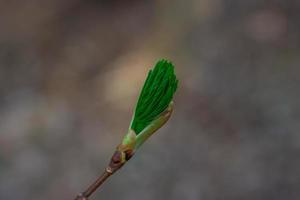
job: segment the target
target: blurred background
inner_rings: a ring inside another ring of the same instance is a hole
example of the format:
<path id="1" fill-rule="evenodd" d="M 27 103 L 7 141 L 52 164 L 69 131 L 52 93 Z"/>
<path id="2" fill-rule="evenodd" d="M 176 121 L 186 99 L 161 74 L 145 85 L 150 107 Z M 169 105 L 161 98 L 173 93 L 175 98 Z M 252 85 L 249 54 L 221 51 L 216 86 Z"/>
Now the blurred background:
<path id="1" fill-rule="evenodd" d="M 132 160 L 106 183 L 91 199 L 150 200 L 295 200 L 300 198 L 300 98 L 299 91 L 300 77 L 300 1 L 286 0 L 246 0 L 240 1 L 226 0 L 156 0 L 152 1 L 130 0 L 45 0 L 9 1 L 1 0 L 0 8 L 0 199 L 15 200 L 37 200 L 72 199 L 89 185 L 105 168 L 116 146 L 127 131 L 135 103 L 147 72 L 159 58 L 169 58 L 175 65 L 180 84 L 175 100 L 175 111 L 169 122 L 143 146 Z"/>

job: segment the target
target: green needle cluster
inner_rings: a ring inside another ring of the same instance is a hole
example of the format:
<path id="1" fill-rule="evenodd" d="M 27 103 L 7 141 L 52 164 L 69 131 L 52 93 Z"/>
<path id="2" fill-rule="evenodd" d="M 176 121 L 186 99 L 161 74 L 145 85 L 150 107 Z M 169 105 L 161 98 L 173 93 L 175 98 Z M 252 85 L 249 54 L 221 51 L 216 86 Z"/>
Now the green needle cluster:
<path id="1" fill-rule="evenodd" d="M 155 69 L 150 70 L 147 77 L 141 92 L 137 103 L 132 121 L 130 127 L 137 135 L 143 131 L 150 123 L 159 117 L 162 112 L 166 110 L 172 100 L 174 94 L 177 88 L 178 81 L 174 72 L 174 67 L 172 63 L 168 61 L 163 59 L 163 60 L 158 61 L 154 68 Z"/>

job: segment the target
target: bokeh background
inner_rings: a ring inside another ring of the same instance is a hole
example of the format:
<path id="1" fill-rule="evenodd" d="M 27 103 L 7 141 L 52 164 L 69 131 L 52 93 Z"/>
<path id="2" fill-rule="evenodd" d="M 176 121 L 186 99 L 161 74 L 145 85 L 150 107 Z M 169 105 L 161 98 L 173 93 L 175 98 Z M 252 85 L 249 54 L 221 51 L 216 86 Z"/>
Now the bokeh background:
<path id="1" fill-rule="evenodd" d="M 300 97 L 299 93 L 300 79 L 300 1 L 292 0 L 187 0 L 156 0 L 152 1 L 130 0 L 25 0 L 1 0 L 0 5 L 0 199 L 15 200 L 37 200 L 72 199 L 97 177 L 106 166 L 114 149 L 127 130 L 138 94 L 148 70 L 160 58 L 171 59 L 175 65 L 180 84 L 175 100 L 175 111 L 169 122 L 141 148 L 136 156 L 120 171 L 109 180 L 91 199 L 148 200 L 295 200 L 300 198 Z"/>

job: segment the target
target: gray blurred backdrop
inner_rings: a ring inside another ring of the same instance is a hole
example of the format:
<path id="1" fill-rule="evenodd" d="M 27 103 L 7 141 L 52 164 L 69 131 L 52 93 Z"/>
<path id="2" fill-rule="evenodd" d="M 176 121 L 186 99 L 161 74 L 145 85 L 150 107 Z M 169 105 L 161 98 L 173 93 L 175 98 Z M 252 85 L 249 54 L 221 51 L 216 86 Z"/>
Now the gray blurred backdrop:
<path id="1" fill-rule="evenodd" d="M 148 70 L 159 58 L 171 59 L 175 65 L 180 83 L 179 89 L 175 97 L 175 111 L 169 122 L 150 139 L 127 165 L 107 182 L 91 199 L 108 200 L 294 200 L 300 199 L 300 98 L 299 91 L 300 77 L 300 1 L 294 0 L 175 0 L 171 1 L 163 0 L 146 1 L 138 0 L 25 0 L 1 0 L 0 5 L 0 200 L 70 200 L 85 188 L 102 172 L 115 148 L 127 130 L 137 97 Z"/>

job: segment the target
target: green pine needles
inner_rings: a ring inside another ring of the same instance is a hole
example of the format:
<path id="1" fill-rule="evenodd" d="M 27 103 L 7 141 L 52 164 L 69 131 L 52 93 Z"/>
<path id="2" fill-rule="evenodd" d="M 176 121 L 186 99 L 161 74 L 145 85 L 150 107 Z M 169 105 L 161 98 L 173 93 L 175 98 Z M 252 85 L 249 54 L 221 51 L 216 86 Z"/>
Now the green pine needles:
<path id="1" fill-rule="evenodd" d="M 167 109 L 170 103 L 177 88 L 178 81 L 174 72 L 174 67 L 172 63 L 168 61 L 163 59 L 163 60 L 158 61 L 153 70 L 150 70 L 147 77 L 139 97 L 134 114 L 130 128 L 135 131 L 136 135 L 137 135 L 144 129 L 163 112 Z"/>

